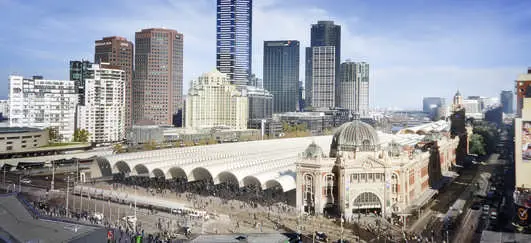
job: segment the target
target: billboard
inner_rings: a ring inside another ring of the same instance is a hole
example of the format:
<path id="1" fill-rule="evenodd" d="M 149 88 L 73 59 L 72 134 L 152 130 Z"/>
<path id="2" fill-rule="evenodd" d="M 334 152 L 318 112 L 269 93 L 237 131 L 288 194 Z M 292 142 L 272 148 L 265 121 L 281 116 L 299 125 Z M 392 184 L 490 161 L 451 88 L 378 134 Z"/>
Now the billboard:
<path id="1" fill-rule="evenodd" d="M 531 121 L 522 121 L 522 135 L 521 139 L 522 153 L 522 163 L 530 163 L 531 161 Z"/>

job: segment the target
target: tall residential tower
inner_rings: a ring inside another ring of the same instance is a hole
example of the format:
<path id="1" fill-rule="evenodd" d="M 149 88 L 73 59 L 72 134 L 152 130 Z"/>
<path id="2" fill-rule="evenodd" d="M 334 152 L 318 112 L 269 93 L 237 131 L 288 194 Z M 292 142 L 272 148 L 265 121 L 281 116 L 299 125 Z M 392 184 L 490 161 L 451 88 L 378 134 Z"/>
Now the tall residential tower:
<path id="1" fill-rule="evenodd" d="M 125 72 L 125 119 L 124 123 L 126 128 L 130 128 L 132 125 L 132 88 L 133 66 L 134 55 L 133 44 L 132 42 L 123 37 L 115 36 L 110 37 L 105 37 L 100 40 L 95 40 L 95 53 L 94 62 L 98 64 L 101 63 L 107 63 L 112 66 L 116 66 Z"/>
<path id="2" fill-rule="evenodd" d="M 335 107 L 335 84 L 336 76 L 335 68 L 336 64 L 335 61 L 336 51 L 334 46 L 319 46 L 315 47 L 307 48 L 307 56 L 312 57 L 306 63 L 307 72 L 306 79 L 306 85 L 305 89 L 306 93 L 306 101 L 305 105 L 314 109 L 330 109 Z M 308 74 L 308 70 L 310 70 L 310 74 Z"/>
<path id="3" fill-rule="evenodd" d="M 135 35 L 135 76 L 133 80 L 133 123 L 143 120 L 150 120 L 159 125 L 172 125 L 173 115 L 178 113 L 179 109 L 182 109 L 183 75 L 183 35 L 175 30 L 160 28 L 154 28 L 138 31 Z"/>
<path id="4" fill-rule="evenodd" d="M 265 41 L 264 44 L 263 69 L 264 81 L 264 88 L 273 94 L 273 113 L 293 112 L 297 110 L 300 57 L 300 45 L 299 41 L 293 40 L 284 40 L 282 41 Z"/>
<path id="5" fill-rule="evenodd" d="M 232 83 L 239 86 L 243 86 L 247 84 L 251 73 L 252 55 L 252 0 L 217 0 L 216 47 L 216 67 L 221 72 L 227 74 Z"/>
<path id="6" fill-rule="evenodd" d="M 502 105 L 503 109 L 503 113 L 508 114 L 513 114 L 514 112 L 513 108 L 514 100 L 514 96 L 512 91 L 501 91 L 500 97 L 500 101 Z"/>

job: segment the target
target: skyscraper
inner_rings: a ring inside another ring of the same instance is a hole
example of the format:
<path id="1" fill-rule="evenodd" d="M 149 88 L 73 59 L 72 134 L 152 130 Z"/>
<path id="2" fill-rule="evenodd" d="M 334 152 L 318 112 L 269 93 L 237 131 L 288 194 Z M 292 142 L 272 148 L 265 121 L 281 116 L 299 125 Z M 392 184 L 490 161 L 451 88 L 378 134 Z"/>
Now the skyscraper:
<path id="1" fill-rule="evenodd" d="M 88 69 L 90 67 L 91 63 L 91 62 L 87 60 L 84 60 L 80 61 L 70 61 L 70 63 L 69 76 L 71 81 L 74 81 L 75 85 L 75 91 L 78 95 L 78 100 L 77 104 L 80 105 L 84 105 L 85 103 L 85 79 L 90 78 L 90 73 Z"/>
<path id="2" fill-rule="evenodd" d="M 173 115 L 178 113 L 178 110 L 182 108 L 183 76 L 183 35 L 175 30 L 160 28 L 154 28 L 138 31 L 135 35 L 135 76 L 133 80 L 133 122 L 144 120 L 150 120 L 154 122 L 158 125 L 172 125 Z"/>
<path id="3" fill-rule="evenodd" d="M 340 83 L 337 90 L 340 93 L 336 96 L 338 99 L 338 107 L 344 108 L 361 115 L 367 115 L 369 107 L 369 64 L 364 62 L 354 62 L 348 61 L 341 64 L 340 69 Z"/>
<path id="4" fill-rule="evenodd" d="M 311 70 L 309 75 L 307 71 L 306 80 L 306 85 L 305 89 L 306 93 L 306 100 L 305 105 L 314 109 L 329 109 L 335 107 L 335 89 L 336 71 L 335 58 L 336 54 L 334 46 L 319 46 L 307 48 L 307 57 L 308 55 L 312 58 L 307 61 L 306 66 L 307 70 Z"/>
<path id="5" fill-rule="evenodd" d="M 501 91 L 500 98 L 501 103 L 503 108 L 503 113 L 508 114 L 513 114 L 514 112 L 513 110 L 514 96 L 512 91 Z"/>
<path id="6" fill-rule="evenodd" d="M 252 0 L 217 0 L 217 6 L 216 53 L 216 67 L 221 72 L 227 74 L 232 83 L 239 86 L 243 86 L 247 84 L 251 73 L 252 55 Z"/>
<path id="7" fill-rule="evenodd" d="M 77 124 L 79 129 L 86 129 L 89 133 L 89 142 L 100 143 L 122 141 L 125 137 L 125 85 L 126 75 L 120 66 L 111 66 L 102 62 L 101 64 L 91 64 L 88 68 L 91 77 L 84 80 L 85 84 L 85 104 L 77 107 Z"/>
<path id="8" fill-rule="evenodd" d="M 312 25 L 311 30 L 311 47 L 324 46 L 331 46 L 335 47 L 335 79 L 333 83 L 335 91 L 334 104 L 333 106 L 337 106 L 339 102 L 337 95 L 339 94 L 338 90 L 339 84 L 340 71 L 340 67 L 341 41 L 341 26 L 334 24 L 334 21 L 318 21 L 318 23 Z M 306 59 L 307 63 L 312 57 L 307 55 Z M 306 70 L 307 73 L 312 71 L 310 70 Z M 332 84 L 332 82 L 329 83 Z"/>
<path id="9" fill-rule="evenodd" d="M 133 43 L 125 38 L 117 36 L 110 37 L 105 37 L 100 40 L 95 40 L 95 53 L 94 62 L 98 64 L 101 63 L 107 63 L 112 66 L 118 66 L 121 70 L 125 71 L 125 124 L 126 128 L 130 128 L 132 125 L 132 88 L 133 66 L 134 53 L 133 48 Z"/>
<path id="10" fill-rule="evenodd" d="M 273 112 L 277 113 L 297 111 L 299 74 L 300 58 L 300 45 L 299 41 L 293 40 L 284 40 L 282 41 L 265 41 L 264 44 L 263 69 L 264 77 L 264 88 L 273 94 Z"/>

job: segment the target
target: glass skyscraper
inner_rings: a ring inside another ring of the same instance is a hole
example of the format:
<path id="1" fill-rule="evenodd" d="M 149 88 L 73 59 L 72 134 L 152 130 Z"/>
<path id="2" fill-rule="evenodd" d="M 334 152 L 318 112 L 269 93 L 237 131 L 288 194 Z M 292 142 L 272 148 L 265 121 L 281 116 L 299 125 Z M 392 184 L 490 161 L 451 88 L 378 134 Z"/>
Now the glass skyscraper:
<path id="1" fill-rule="evenodd" d="M 280 41 L 265 41 L 264 44 L 263 68 L 264 82 L 264 88 L 273 94 L 273 113 L 292 112 L 297 111 L 299 74 L 300 52 L 300 45 L 299 41 L 293 40 L 284 40 Z"/>
<path id="2" fill-rule="evenodd" d="M 311 47 L 333 46 L 335 50 L 335 63 L 334 70 L 335 74 L 334 76 L 335 80 L 328 82 L 330 85 L 334 85 L 334 92 L 335 94 L 333 106 L 338 106 L 339 100 L 338 96 L 341 92 L 338 92 L 339 87 L 340 67 L 341 41 L 341 26 L 334 24 L 334 21 L 318 21 L 318 23 L 312 25 L 311 30 Z M 312 60 L 311 56 L 312 52 L 311 48 L 307 50 L 306 61 L 306 76 L 312 77 L 312 69 L 309 65 Z M 311 90 L 307 90 L 306 92 L 311 92 Z"/>
<path id="3" fill-rule="evenodd" d="M 251 72 L 252 58 L 252 0 L 217 0 L 217 27 L 216 48 L 216 66 L 219 71 L 228 75 L 232 83 L 239 86 L 247 85 Z"/>

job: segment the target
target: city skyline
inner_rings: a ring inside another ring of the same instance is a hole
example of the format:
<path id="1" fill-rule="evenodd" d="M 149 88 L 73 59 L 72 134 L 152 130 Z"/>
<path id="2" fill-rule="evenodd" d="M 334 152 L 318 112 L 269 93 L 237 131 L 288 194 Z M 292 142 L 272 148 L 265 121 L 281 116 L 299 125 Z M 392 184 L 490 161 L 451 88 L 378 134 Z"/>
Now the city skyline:
<path id="1" fill-rule="evenodd" d="M 525 24 L 529 22 L 527 13 L 519 9 L 529 9 L 530 3 L 506 4 L 474 1 L 456 4 L 449 2 L 426 5 L 418 1 L 399 4 L 388 1 L 373 3 L 352 3 L 342 0 L 331 6 L 324 1 L 289 1 L 268 0 L 255 2 L 253 8 L 253 71 L 262 78 L 263 40 L 300 39 L 302 48 L 309 46 L 311 24 L 321 20 L 331 20 L 342 26 L 342 60 L 365 61 L 371 64 L 371 107 L 398 106 L 404 108 L 420 108 L 422 96 L 439 96 L 450 98 L 457 88 L 467 95 L 498 96 L 501 90 L 513 90 L 515 77 L 526 70 L 529 60 L 524 48 L 530 44 L 530 35 L 525 32 Z M 107 36 L 122 36 L 134 41 L 134 33 L 142 28 L 161 27 L 175 29 L 186 36 L 184 44 L 184 90 L 188 90 L 190 81 L 215 62 L 216 0 L 153 2 L 148 5 L 135 1 L 110 3 L 107 9 L 94 11 L 99 4 L 86 2 L 76 6 L 62 3 L 41 4 L 37 2 L 21 3 L 3 0 L 0 6 L 7 10 L 0 26 L 12 35 L 0 37 L 0 55 L 4 57 L 0 63 L 0 73 L 5 80 L 0 87 L 0 98 L 7 98 L 7 78 L 11 73 L 25 76 L 42 75 L 50 79 L 66 79 L 68 75 L 68 61 L 83 58 L 93 61 L 94 40 Z M 20 15 L 39 16 L 15 23 L 11 20 Z M 301 62 L 301 77 L 304 81 L 304 68 Z M 94 24 L 100 20 L 106 24 Z M 394 92 L 386 92 L 392 86 Z"/>

